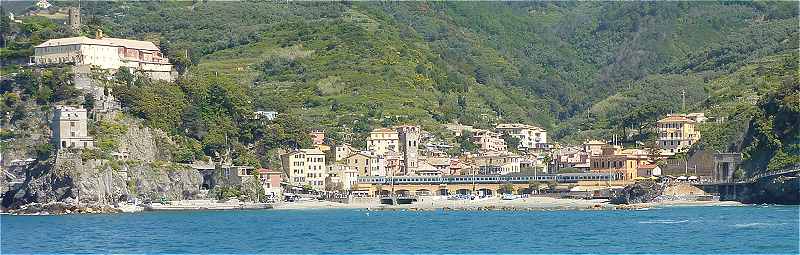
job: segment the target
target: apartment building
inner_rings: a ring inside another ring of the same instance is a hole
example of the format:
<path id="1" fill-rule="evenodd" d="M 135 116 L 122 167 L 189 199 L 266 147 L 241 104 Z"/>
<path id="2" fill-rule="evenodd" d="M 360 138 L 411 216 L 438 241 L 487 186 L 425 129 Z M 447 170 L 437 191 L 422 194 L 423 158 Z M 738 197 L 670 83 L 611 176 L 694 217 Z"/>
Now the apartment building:
<path id="1" fill-rule="evenodd" d="M 475 129 L 473 135 L 471 139 L 474 143 L 480 146 L 480 151 L 490 152 L 505 151 L 507 147 L 505 141 L 501 138 L 499 133 L 494 132 L 487 130 Z"/>
<path id="2" fill-rule="evenodd" d="M 703 120 L 705 119 L 697 114 L 692 115 L 695 120 L 686 117 L 686 115 L 677 114 L 675 115 L 669 115 L 657 122 L 658 136 L 658 144 L 661 150 L 661 155 L 674 155 L 674 154 L 686 151 L 689 147 L 700 139 L 700 133 L 696 126 L 698 122 L 697 120 Z"/>
<path id="3" fill-rule="evenodd" d="M 321 151 L 317 149 L 299 149 L 282 155 L 282 166 L 284 171 L 288 177 L 290 183 L 301 186 L 308 185 L 316 189 L 320 190 L 324 189 L 326 174 L 325 154 Z"/>
<path id="4" fill-rule="evenodd" d="M 519 139 L 518 149 L 522 150 L 537 149 L 545 149 L 548 147 L 547 134 L 546 130 L 542 128 L 530 125 L 515 123 L 517 124 L 498 124 L 495 129 L 498 133 L 506 134 Z"/>

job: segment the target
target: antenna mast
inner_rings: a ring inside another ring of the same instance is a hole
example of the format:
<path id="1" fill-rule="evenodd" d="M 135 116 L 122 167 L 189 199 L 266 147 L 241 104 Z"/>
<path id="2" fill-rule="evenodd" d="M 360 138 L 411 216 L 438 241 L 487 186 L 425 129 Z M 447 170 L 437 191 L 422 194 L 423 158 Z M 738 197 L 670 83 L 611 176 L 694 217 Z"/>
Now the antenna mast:
<path id="1" fill-rule="evenodd" d="M 685 89 L 682 89 L 681 93 L 682 95 L 682 113 L 686 114 L 686 99 L 685 97 L 686 93 Z"/>

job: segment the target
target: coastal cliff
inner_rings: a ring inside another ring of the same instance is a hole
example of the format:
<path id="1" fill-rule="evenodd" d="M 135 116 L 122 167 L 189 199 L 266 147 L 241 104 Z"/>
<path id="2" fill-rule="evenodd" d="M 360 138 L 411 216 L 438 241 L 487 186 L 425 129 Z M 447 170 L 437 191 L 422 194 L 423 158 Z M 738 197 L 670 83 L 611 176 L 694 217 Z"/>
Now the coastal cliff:
<path id="1" fill-rule="evenodd" d="M 736 192 L 721 193 L 721 200 L 734 200 L 749 204 L 786 204 L 795 205 L 800 204 L 800 177 L 794 176 L 776 176 L 759 180 L 753 183 L 738 186 Z"/>
<path id="2" fill-rule="evenodd" d="M 36 155 L 36 150 L 5 151 L 5 157 L 18 158 L 37 157 L 37 160 L 15 168 L 16 173 L 22 181 L 4 193 L 2 207 L 9 210 L 17 210 L 32 204 L 64 203 L 72 207 L 99 208 L 135 199 L 140 201 L 192 199 L 200 196 L 200 187 L 203 180 L 200 173 L 186 165 L 171 162 L 172 158 L 169 149 L 174 147 L 173 143 L 163 131 L 143 126 L 139 120 L 119 114 L 115 115 L 99 116 L 95 133 L 99 144 L 97 149 L 63 149 L 48 155 Z M 8 146 L 26 148 L 49 147 L 49 132 L 43 132 L 31 138 L 13 140 Z M 39 112 L 25 124 L 46 127 L 38 130 L 47 130 L 48 112 Z M 50 208 L 46 206 L 39 206 L 35 208 Z"/>
<path id="3" fill-rule="evenodd" d="M 76 157 L 63 156 L 58 158 L 53 166 L 41 165 L 34 166 L 29 175 L 19 189 L 10 191 L 6 196 L 3 202 L 4 206 L 10 209 L 16 209 L 31 203 L 41 203 L 62 202 L 75 203 L 91 207 L 97 207 L 126 201 L 134 198 L 142 200 L 157 200 L 163 197 L 170 200 L 195 198 L 199 193 L 199 188 L 203 177 L 196 171 L 188 167 L 169 163 L 157 162 L 152 163 L 130 162 L 120 163 L 112 161 L 94 160 L 85 161 Z"/>

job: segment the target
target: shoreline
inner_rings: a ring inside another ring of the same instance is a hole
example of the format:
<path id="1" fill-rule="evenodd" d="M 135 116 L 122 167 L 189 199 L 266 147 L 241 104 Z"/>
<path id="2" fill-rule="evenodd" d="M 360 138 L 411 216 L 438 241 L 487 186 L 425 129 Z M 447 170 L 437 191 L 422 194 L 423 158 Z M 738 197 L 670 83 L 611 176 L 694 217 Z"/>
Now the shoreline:
<path id="1" fill-rule="evenodd" d="M 326 201 L 310 201 L 274 204 L 273 210 L 309 210 L 332 209 L 359 209 L 373 211 L 379 211 L 383 210 L 390 211 L 395 210 L 418 211 L 449 210 L 475 211 L 480 210 L 509 211 L 546 211 L 569 210 L 641 210 L 650 208 L 696 206 L 743 206 L 744 204 L 734 201 L 666 201 L 624 205 L 626 204 L 617 205 L 608 203 L 608 200 L 602 199 L 587 200 L 540 197 L 519 198 L 512 200 L 503 200 L 496 197 L 473 200 L 460 200 L 456 201 L 437 198 L 428 198 L 412 204 L 390 205 L 379 204 L 378 202 L 345 204 Z"/>
<path id="2" fill-rule="evenodd" d="M 608 200 L 602 199 L 586 200 L 543 197 L 533 197 L 504 200 L 498 197 L 494 197 L 472 200 L 448 200 L 443 197 L 424 197 L 420 201 L 410 204 L 390 205 L 380 204 L 377 199 L 350 203 L 342 203 L 327 201 L 316 201 L 282 202 L 271 204 L 267 207 L 259 208 L 230 203 L 213 203 L 209 200 L 194 200 L 172 201 L 170 202 L 179 205 L 180 209 L 157 209 L 153 210 L 152 206 L 126 205 L 108 208 L 113 210 L 92 211 L 80 210 L 67 211 L 63 213 L 43 211 L 32 213 L 18 213 L 10 212 L 3 215 L 60 215 L 83 214 L 140 213 L 150 211 L 220 211 L 243 210 L 296 210 L 301 211 L 335 209 L 348 209 L 374 211 L 434 211 L 438 210 L 461 211 L 557 211 L 616 210 L 647 210 L 655 208 L 705 206 L 747 206 L 742 203 L 734 201 L 700 201 L 678 200 L 633 204 L 623 204 L 617 205 L 608 203 Z"/>

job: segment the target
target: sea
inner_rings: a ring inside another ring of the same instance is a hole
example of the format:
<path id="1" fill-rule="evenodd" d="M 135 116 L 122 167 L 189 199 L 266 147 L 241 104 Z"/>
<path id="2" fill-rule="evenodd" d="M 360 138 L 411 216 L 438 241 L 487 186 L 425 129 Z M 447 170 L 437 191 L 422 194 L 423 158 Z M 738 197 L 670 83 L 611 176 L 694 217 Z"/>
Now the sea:
<path id="1" fill-rule="evenodd" d="M 31 253 L 726 253 L 800 253 L 799 206 L 754 205 L 754 206 L 668 207 L 634 211 L 374 211 L 347 209 L 149 212 L 125 214 L 45 216 L 0 216 L 0 254 Z"/>

